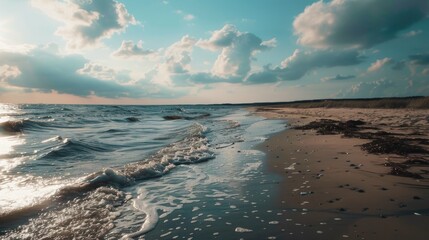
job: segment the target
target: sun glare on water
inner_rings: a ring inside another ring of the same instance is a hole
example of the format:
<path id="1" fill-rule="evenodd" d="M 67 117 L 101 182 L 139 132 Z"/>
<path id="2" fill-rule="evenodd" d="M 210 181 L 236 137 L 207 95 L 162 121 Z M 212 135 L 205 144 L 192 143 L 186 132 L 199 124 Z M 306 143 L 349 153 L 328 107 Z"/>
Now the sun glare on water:
<path id="1" fill-rule="evenodd" d="M 7 133 L 5 128 L 8 121 L 13 121 L 11 115 L 17 113 L 18 109 L 15 105 L 4 104 L 0 104 L 0 170 L 2 170 L 4 164 L 5 166 L 5 161 L 9 161 L 8 160 L 5 155 L 6 155 L 12 152 L 14 147 L 18 145 L 23 144 L 24 140 L 20 136 L 16 134 L 12 135 L 8 133 Z"/>
<path id="2" fill-rule="evenodd" d="M 63 185 L 52 180 L 46 181 L 42 181 L 36 177 L 30 175 L 20 176 L 16 176 L 8 173 L 17 166 L 21 164 L 25 161 L 25 157 L 14 154 L 15 148 L 17 146 L 25 143 L 22 133 L 7 132 L 7 123 L 13 121 L 18 121 L 12 117 L 19 112 L 19 108 L 15 105 L 9 104 L 0 104 L 0 213 L 5 213 L 11 210 L 28 206 L 30 206 L 38 201 L 51 195 Z"/>

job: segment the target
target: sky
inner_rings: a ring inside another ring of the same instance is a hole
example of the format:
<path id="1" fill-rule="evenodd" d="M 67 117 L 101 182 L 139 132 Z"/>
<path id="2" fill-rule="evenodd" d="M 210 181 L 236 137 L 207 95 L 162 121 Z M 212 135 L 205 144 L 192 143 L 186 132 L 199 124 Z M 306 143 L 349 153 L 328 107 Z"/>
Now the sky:
<path id="1" fill-rule="evenodd" d="M 429 0 L 334 0 L 330 1 L 292 0 L 113 0 L 0 0 L 0 102 L 9 103 L 132 104 L 200 104 L 288 101 L 309 99 L 429 96 Z"/>

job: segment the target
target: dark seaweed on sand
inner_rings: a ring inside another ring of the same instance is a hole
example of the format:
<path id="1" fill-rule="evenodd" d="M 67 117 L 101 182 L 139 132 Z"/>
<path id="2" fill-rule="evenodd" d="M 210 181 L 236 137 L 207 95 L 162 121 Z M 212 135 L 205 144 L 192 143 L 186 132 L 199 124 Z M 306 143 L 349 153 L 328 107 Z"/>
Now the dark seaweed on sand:
<path id="1" fill-rule="evenodd" d="M 322 119 L 319 121 L 314 121 L 309 123 L 309 124 L 302 126 L 295 127 L 295 129 L 304 130 L 312 130 L 310 129 L 316 130 L 318 134 L 324 135 L 343 134 L 354 132 L 358 130 L 359 130 L 359 126 L 365 125 L 366 123 L 360 120 L 349 120 L 345 122 L 338 121 L 329 119 Z"/>
<path id="2" fill-rule="evenodd" d="M 376 139 L 368 143 L 362 145 L 361 148 L 366 151 L 370 153 L 379 154 L 396 154 L 405 156 L 406 155 L 414 153 L 419 153 L 423 154 L 429 152 L 420 146 L 416 145 L 412 145 L 408 139 L 403 139 L 395 137 L 384 137 L 382 138 Z"/>
<path id="3" fill-rule="evenodd" d="M 420 146 L 411 144 L 416 141 L 422 144 L 427 139 L 416 139 L 400 138 L 393 136 L 394 134 L 383 131 L 371 132 L 361 132 L 362 129 L 375 129 L 368 127 L 363 127 L 366 123 L 360 120 L 349 120 L 344 122 L 327 119 L 322 119 L 319 121 L 314 121 L 302 126 L 295 127 L 295 129 L 306 130 L 316 130 L 318 134 L 325 135 L 342 134 L 346 137 L 366 139 L 373 139 L 373 141 L 362 145 L 362 149 L 370 153 L 377 154 L 390 154 L 407 155 L 413 153 L 427 153 L 429 152 Z"/>
<path id="4" fill-rule="evenodd" d="M 419 174 L 407 171 L 413 164 L 408 164 L 411 162 L 407 162 L 411 160 L 409 160 L 402 163 L 398 163 L 390 162 L 385 163 L 384 165 L 391 168 L 389 174 L 397 176 L 408 177 L 418 179 L 423 179 L 423 177 Z M 426 164 L 428 163 L 426 162 L 425 162 Z"/>
<path id="5" fill-rule="evenodd" d="M 376 130 L 377 128 L 367 127 L 365 122 L 358 120 L 351 120 L 344 122 L 327 119 L 322 119 L 318 121 L 314 121 L 302 126 L 295 127 L 295 129 L 306 130 L 316 130 L 317 133 L 323 135 L 328 135 L 341 134 L 345 137 L 366 139 L 370 139 L 373 141 L 361 145 L 362 150 L 372 154 L 395 154 L 403 156 L 407 156 L 410 154 L 428 154 L 429 151 L 417 144 L 427 145 L 429 141 L 423 138 L 415 138 L 397 137 L 405 135 L 401 134 L 396 134 L 383 131 L 369 132 L 363 132 L 360 130 L 367 129 Z M 399 163 L 390 162 L 383 164 L 386 166 L 391 168 L 389 174 L 397 176 L 408 177 L 418 179 L 424 178 L 419 174 L 408 171 L 409 168 L 416 166 L 429 166 L 429 161 L 418 159 L 409 160 Z M 426 173 L 423 169 L 421 173 Z"/>

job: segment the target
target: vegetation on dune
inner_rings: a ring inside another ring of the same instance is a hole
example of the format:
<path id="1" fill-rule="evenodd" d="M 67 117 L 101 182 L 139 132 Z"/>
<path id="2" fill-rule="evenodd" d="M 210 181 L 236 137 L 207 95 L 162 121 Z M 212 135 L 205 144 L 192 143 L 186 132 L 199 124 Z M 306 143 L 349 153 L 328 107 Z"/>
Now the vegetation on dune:
<path id="1" fill-rule="evenodd" d="M 402 108 L 425 109 L 429 109 L 429 97 L 405 97 L 403 98 L 385 98 L 363 99 L 336 99 L 314 100 L 297 101 L 291 102 L 275 103 L 257 104 L 263 106 L 288 107 L 295 108 L 370 108 L 395 109 Z"/>

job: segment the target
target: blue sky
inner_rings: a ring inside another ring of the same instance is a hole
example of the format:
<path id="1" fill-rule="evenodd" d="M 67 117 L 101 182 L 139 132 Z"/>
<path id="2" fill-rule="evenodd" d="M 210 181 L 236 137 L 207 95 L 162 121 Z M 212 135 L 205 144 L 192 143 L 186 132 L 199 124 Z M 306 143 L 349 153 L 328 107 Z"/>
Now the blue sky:
<path id="1" fill-rule="evenodd" d="M 18 103 L 63 103 L 162 104 L 285 101 L 324 98 L 348 98 L 429 95 L 429 0 L 335 0 L 331 1 L 289 0 L 238 0 L 234 1 L 184 0 L 19 0 L 0 0 L 0 101 Z"/>

